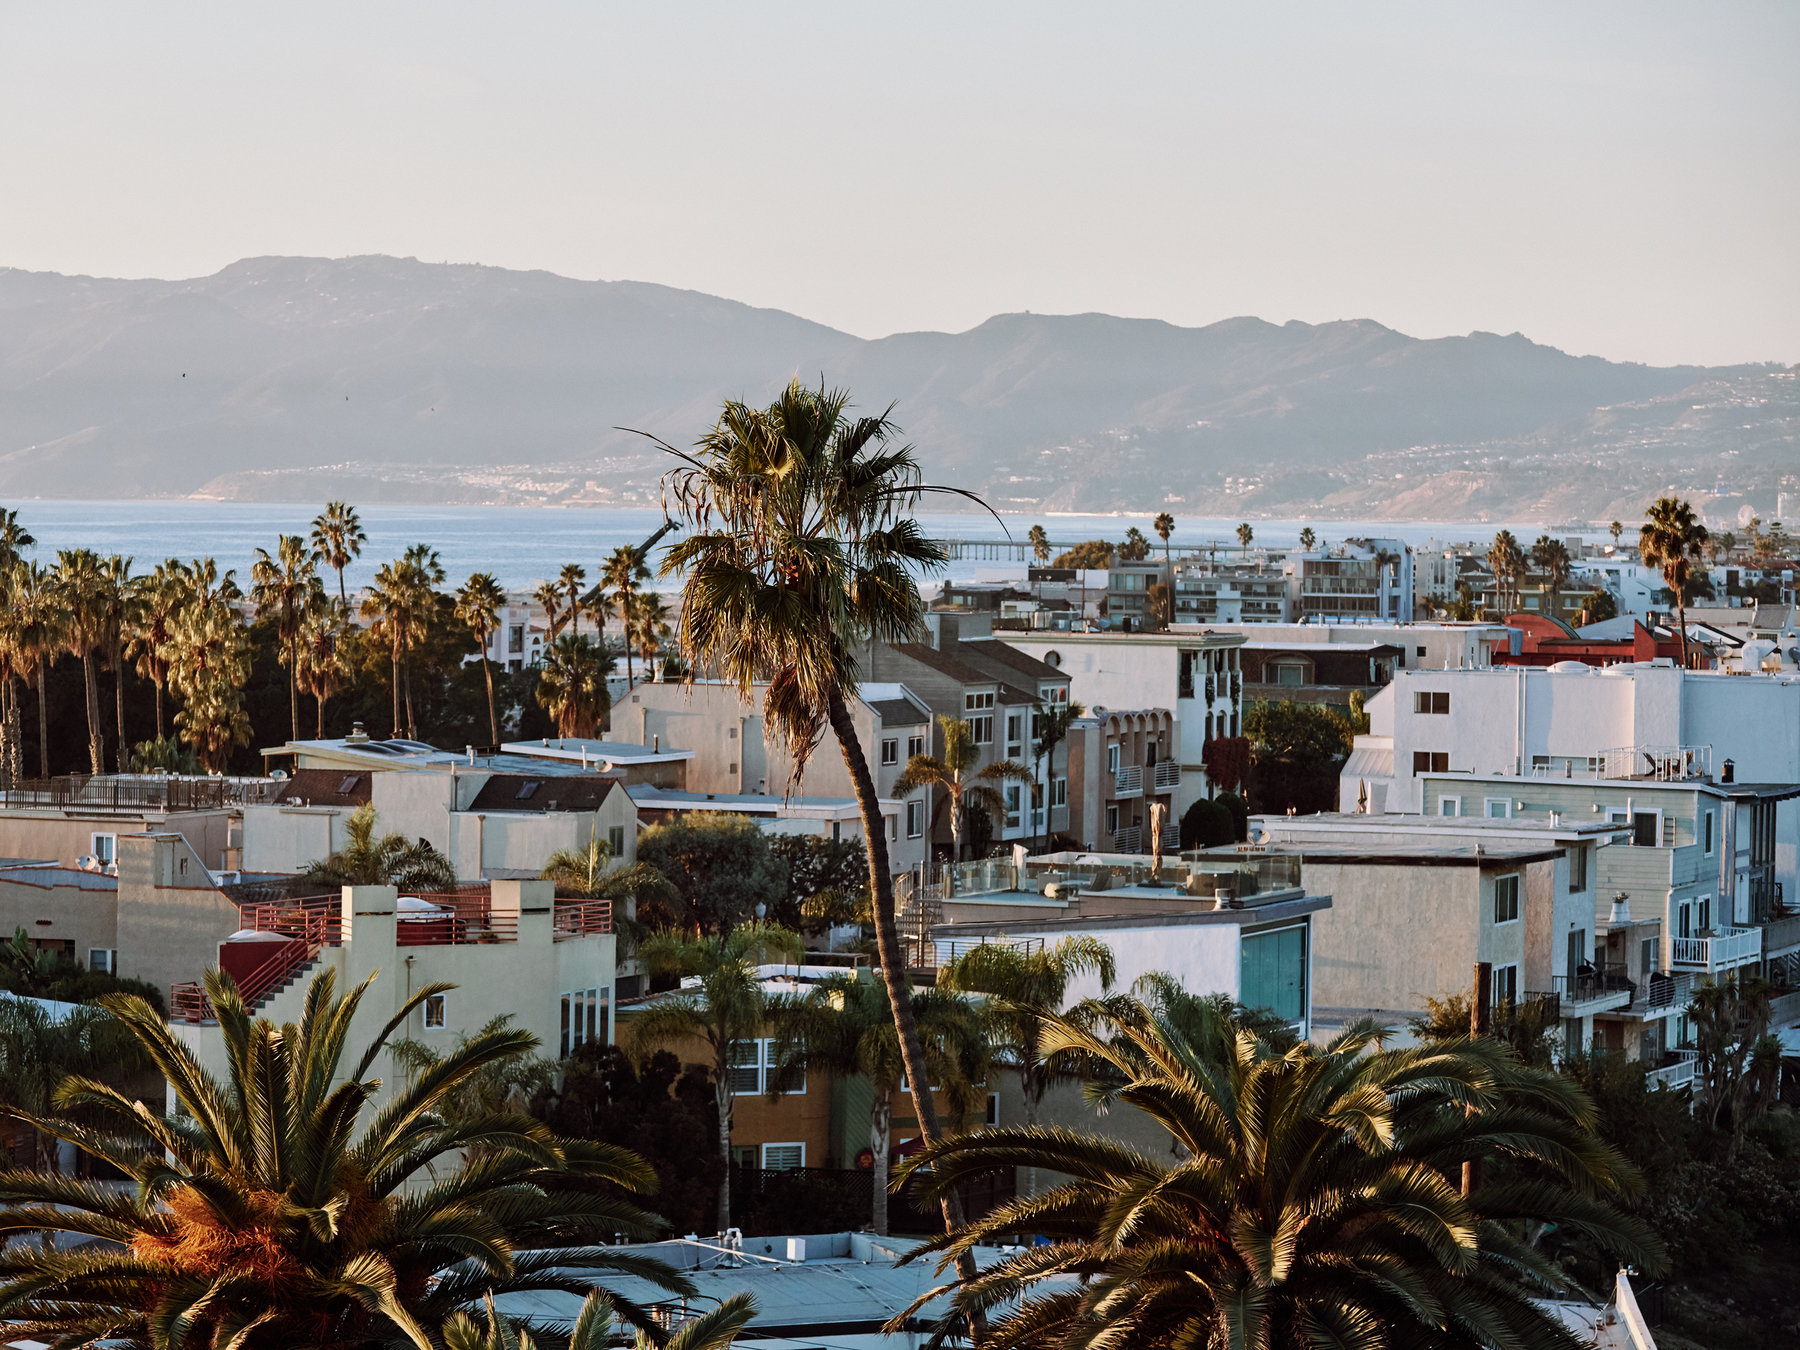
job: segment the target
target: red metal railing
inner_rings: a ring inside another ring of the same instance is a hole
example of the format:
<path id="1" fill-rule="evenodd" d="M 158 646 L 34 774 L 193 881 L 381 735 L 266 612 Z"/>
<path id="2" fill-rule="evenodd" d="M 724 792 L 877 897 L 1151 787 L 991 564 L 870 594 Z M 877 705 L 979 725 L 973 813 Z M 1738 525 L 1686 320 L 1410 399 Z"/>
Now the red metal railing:
<path id="1" fill-rule="evenodd" d="M 594 934 L 606 934 L 613 932 L 613 909 L 611 900 L 573 900 L 557 899 L 554 906 L 553 938 L 557 941 Z"/>
<path id="2" fill-rule="evenodd" d="M 493 912 L 490 893 L 461 891 L 448 893 L 421 893 L 416 897 L 437 907 L 437 911 L 400 911 L 396 925 L 397 946 L 478 945 L 517 941 L 518 917 L 516 912 Z"/>
<path id="3" fill-rule="evenodd" d="M 342 925 L 339 897 L 333 895 L 295 898 L 240 907 L 240 923 L 244 929 L 285 935 L 289 940 L 275 945 L 267 958 L 236 981 L 241 998 L 252 1009 L 296 971 L 317 958 L 322 947 L 341 943 Z M 213 1020 L 214 1013 L 200 981 L 187 981 L 171 985 L 169 1001 L 170 1020 L 195 1023 Z"/>

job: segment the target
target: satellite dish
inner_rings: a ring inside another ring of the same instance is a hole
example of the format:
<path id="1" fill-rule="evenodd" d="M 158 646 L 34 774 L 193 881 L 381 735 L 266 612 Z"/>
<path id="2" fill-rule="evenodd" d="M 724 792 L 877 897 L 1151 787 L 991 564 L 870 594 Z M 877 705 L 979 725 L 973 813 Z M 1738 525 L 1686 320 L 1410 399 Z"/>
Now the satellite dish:
<path id="1" fill-rule="evenodd" d="M 288 771 L 278 768 L 273 770 L 270 776 L 276 781 L 286 781 L 289 776 Z"/>

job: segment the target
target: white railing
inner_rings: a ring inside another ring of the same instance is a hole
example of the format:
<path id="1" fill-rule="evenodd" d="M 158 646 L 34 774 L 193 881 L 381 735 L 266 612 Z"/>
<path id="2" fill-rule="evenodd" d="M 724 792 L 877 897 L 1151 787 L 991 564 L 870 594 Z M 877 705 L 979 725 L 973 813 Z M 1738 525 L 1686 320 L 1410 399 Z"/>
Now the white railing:
<path id="1" fill-rule="evenodd" d="M 1664 745 L 1640 744 L 1606 749 L 1600 753 L 1600 776 L 1607 779 L 1633 779 L 1655 781 L 1686 781 L 1710 776 L 1712 745 Z"/>
<path id="2" fill-rule="evenodd" d="M 1153 785 L 1157 788 L 1174 787 L 1179 785 L 1181 770 L 1179 762 L 1174 760 L 1164 760 L 1155 765 L 1153 775 Z"/>
<path id="3" fill-rule="evenodd" d="M 1143 774 L 1142 765 L 1125 766 L 1118 770 L 1115 777 L 1115 795 L 1127 795 L 1141 792 L 1143 785 Z"/>
<path id="4" fill-rule="evenodd" d="M 1119 829 L 1114 835 L 1114 847 L 1118 852 L 1135 855 L 1140 852 L 1142 826 L 1130 826 Z"/>
<path id="5" fill-rule="evenodd" d="M 1762 950 L 1762 930 L 1757 928 L 1721 928 L 1711 937 L 1671 938 L 1671 965 L 1710 971 L 1733 967 L 1758 958 Z"/>
<path id="6" fill-rule="evenodd" d="M 1672 1088 L 1683 1086 L 1691 1082 L 1696 1075 L 1697 1050 L 1679 1049 L 1673 1052 L 1676 1057 L 1673 1062 L 1651 1069 L 1647 1074 L 1647 1083 Z"/>

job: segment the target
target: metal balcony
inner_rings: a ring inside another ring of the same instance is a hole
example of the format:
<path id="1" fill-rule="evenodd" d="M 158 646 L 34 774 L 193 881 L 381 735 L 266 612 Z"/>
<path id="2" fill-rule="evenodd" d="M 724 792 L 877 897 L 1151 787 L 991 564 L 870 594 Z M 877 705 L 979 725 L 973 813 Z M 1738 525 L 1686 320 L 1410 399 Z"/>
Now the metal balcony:
<path id="1" fill-rule="evenodd" d="M 1115 775 L 1115 796 L 1128 796 L 1141 794 L 1143 787 L 1143 766 L 1133 765 L 1120 768 Z"/>
<path id="2" fill-rule="evenodd" d="M 1174 760 L 1165 760 L 1155 765 L 1153 773 L 1153 786 L 1158 789 L 1171 788 L 1179 785 L 1181 773 L 1180 764 Z"/>
<path id="3" fill-rule="evenodd" d="M 1691 1049 L 1678 1049 L 1665 1054 L 1659 1063 L 1647 1071 L 1647 1082 L 1654 1087 L 1658 1085 L 1672 1089 L 1690 1084 L 1696 1076 L 1698 1051 Z"/>
<path id="4" fill-rule="evenodd" d="M 1758 959 L 1762 952 L 1763 930 L 1755 928 L 1719 927 L 1712 936 L 1671 938 L 1671 966 L 1678 970 L 1711 972 L 1733 968 Z"/>
<path id="5" fill-rule="evenodd" d="M 1560 997 L 1564 1016 L 1577 1017 L 1628 1007 L 1634 999 L 1634 984 L 1620 968 L 1599 966 L 1586 973 L 1552 976 L 1553 991 Z"/>

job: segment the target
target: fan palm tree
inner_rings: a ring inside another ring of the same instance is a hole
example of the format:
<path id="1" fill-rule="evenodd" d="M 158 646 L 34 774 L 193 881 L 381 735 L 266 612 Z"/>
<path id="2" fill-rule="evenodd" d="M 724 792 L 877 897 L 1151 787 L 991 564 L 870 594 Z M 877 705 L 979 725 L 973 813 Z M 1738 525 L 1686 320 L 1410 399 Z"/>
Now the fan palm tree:
<path id="1" fill-rule="evenodd" d="M 1495 578 L 1497 607 L 1503 616 L 1516 607 L 1518 584 L 1524 571 L 1525 555 L 1516 538 L 1510 530 L 1502 529 L 1496 535 L 1486 555 L 1486 560 Z"/>
<path id="2" fill-rule="evenodd" d="M 984 751 L 974 741 L 971 723 L 941 714 L 937 719 L 944 734 L 944 750 L 941 757 L 924 754 L 913 756 L 891 789 L 894 796 L 902 799 L 920 788 L 944 791 L 944 803 L 949 806 L 954 859 L 960 861 L 970 808 L 979 806 L 996 818 L 1004 814 L 1005 804 L 997 785 L 1006 781 L 1031 782 L 1034 776 L 1029 768 L 1010 760 L 997 761 L 977 769 Z"/>
<path id="3" fill-rule="evenodd" d="M 19 617 L 12 603 L 13 569 L 9 567 L 0 570 L 0 787 L 11 789 L 22 774 L 21 722 L 19 713 L 21 636 Z"/>
<path id="4" fill-rule="evenodd" d="M 344 574 L 349 563 L 360 555 L 367 540 L 356 509 L 340 500 L 327 503 L 324 510 L 312 523 L 310 542 L 315 558 L 324 561 L 336 571 L 340 585 L 340 605 L 347 609 L 348 605 Z"/>
<path id="5" fill-rule="evenodd" d="M 105 562 L 90 549 L 59 550 L 53 576 L 56 603 L 63 619 L 59 629 L 65 649 L 81 661 L 85 683 L 90 770 L 95 776 L 104 773 L 104 737 L 101 728 L 96 661 L 107 639 L 108 587 Z"/>
<path id="6" fill-rule="evenodd" d="M 361 607 L 365 616 L 374 619 L 390 646 L 393 689 L 394 734 L 398 736 L 403 725 L 409 738 L 416 738 L 416 726 L 411 695 L 410 654 L 423 637 L 436 601 L 435 587 L 444 581 L 445 573 L 437 551 L 422 543 L 410 546 L 401 558 L 380 567 Z M 405 722 L 401 722 L 402 699 L 405 707 Z"/>
<path id="7" fill-rule="evenodd" d="M 568 616 L 561 610 L 561 590 L 556 582 L 546 581 L 541 583 L 533 593 L 533 600 L 544 609 L 546 616 L 546 642 L 554 642 L 568 622 Z"/>
<path id="8" fill-rule="evenodd" d="M 170 651 L 173 620 L 192 592 L 192 583 L 186 566 L 179 559 L 171 558 L 157 564 L 151 572 L 137 579 L 136 592 L 135 622 L 131 636 L 130 654 L 135 656 L 137 675 L 153 684 L 156 740 L 161 741 L 166 737 L 164 701 L 170 673 Z"/>
<path id="9" fill-rule="evenodd" d="M 717 1306 L 685 1323 L 665 1341 L 656 1341 L 641 1327 L 635 1336 L 635 1350 L 727 1350 L 757 1313 L 753 1296 L 741 1293 L 720 1301 Z M 445 1350 L 539 1350 L 531 1325 L 509 1323 L 499 1315 L 491 1295 L 485 1299 L 485 1325 L 466 1312 L 455 1313 L 444 1325 L 442 1334 Z M 611 1297 L 597 1288 L 589 1293 L 565 1337 L 559 1327 L 551 1330 L 550 1350 L 610 1350 L 619 1344 L 612 1329 L 615 1311 Z"/>
<path id="10" fill-rule="evenodd" d="M 346 843 L 342 849 L 307 864 L 302 873 L 309 884 L 327 887 L 389 885 L 406 892 L 442 893 L 454 889 L 457 879 L 452 863 L 425 839 L 412 840 L 394 831 L 376 838 L 378 815 L 372 804 L 364 803 L 346 821 Z"/>
<path id="11" fill-rule="evenodd" d="M 150 1065 L 118 1019 L 99 1006 L 83 1004 L 54 1013 L 33 998 L 0 997 L 0 1112 L 16 1116 L 41 1117 L 51 1113 L 57 1088 L 67 1076 L 140 1071 Z M 59 1170 L 53 1135 L 33 1132 L 38 1170 Z M 23 930 L 14 938 L 14 946 L 24 943 L 26 957 L 48 955 L 31 952 Z"/>
<path id="12" fill-rule="evenodd" d="M 612 551 L 602 569 L 602 584 L 611 590 L 616 601 L 617 612 L 626 627 L 627 688 L 633 685 L 631 658 L 636 618 L 636 606 L 640 598 L 641 583 L 648 580 L 651 574 L 640 551 L 632 546 L 621 546 Z"/>
<path id="13" fill-rule="evenodd" d="M 114 995 L 102 1001 L 166 1077 L 182 1112 L 161 1117 L 100 1082 L 73 1077 L 57 1091 L 62 1116 L 13 1115 L 124 1173 L 136 1185 L 125 1191 L 33 1172 L 0 1171 L 0 1235 L 67 1234 L 92 1244 L 62 1251 L 52 1241 L 11 1241 L 0 1255 L 0 1313 L 11 1334 L 73 1344 L 252 1346 L 341 1345 L 434 1348 L 433 1330 L 486 1295 L 528 1290 L 588 1290 L 564 1271 L 571 1266 L 623 1269 L 684 1293 L 693 1285 L 661 1263 L 624 1257 L 602 1244 L 616 1232 L 647 1236 L 656 1222 L 627 1198 L 653 1186 L 653 1172 L 635 1155 L 610 1145 L 560 1139 L 530 1118 L 502 1112 L 454 1125 L 443 1118 L 442 1104 L 485 1066 L 536 1049 L 536 1038 L 515 1029 L 474 1036 L 372 1111 L 381 1083 L 370 1074 L 393 1035 L 427 998 L 453 986 L 428 984 L 408 995 L 354 1065 L 343 1062 L 353 1019 L 374 975 L 340 999 L 330 970 L 312 979 L 299 1023 L 282 1026 L 251 1017 L 230 978 L 211 970 L 205 980 L 229 1063 L 224 1082 L 205 1072 L 188 1046 L 143 999 Z M 650 1325 L 644 1311 L 621 1301 L 618 1309 L 640 1325 Z M 460 1163 L 461 1152 L 477 1144 L 480 1161 Z"/>
<path id="14" fill-rule="evenodd" d="M 733 1077 L 739 1046 L 765 1035 L 772 1016 L 789 1005 L 764 990 L 756 968 L 773 960 L 797 961 L 805 954 L 800 937 L 779 925 L 758 922 L 743 924 L 720 936 L 671 931 L 652 935 L 639 944 L 639 958 L 652 973 L 696 979 L 697 983 L 663 995 L 641 1008 L 633 1018 L 632 1037 L 637 1048 L 701 1043 L 708 1049 L 718 1114 L 720 1155 L 725 1165 L 718 1198 L 718 1223 L 720 1233 L 730 1226 L 730 1183 Z"/>
<path id="15" fill-rule="evenodd" d="M 1708 535 L 1706 527 L 1696 518 L 1690 503 L 1664 496 L 1653 502 L 1647 513 L 1647 520 L 1640 530 L 1638 549 L 1645 565 L 1659 568 L 1665 584 L 1672 593 L 1676 607 L 1683 669 L 1688 666 L 1688 646 L 1685 621 L 1685 604 L 1693 579 L 1693 564 L 1701 560 Z"/>
<path id="16" fill-rule="evenodd" d="M 1002 1233 L 1034 1232 L 1050 1240 L 958 1282 L 950 1313 L 997 1312 L 993 1345 L 1074 1347 L 1481 1346 L 1577 1346 L 1578 1340 L 1532 1297 L 1569 1292 L 1573 1282 L 1517 1232 L 1533 1220 L 1581 1233 L 1609 1252 L 1653 1272 L 1667 1263 L 1659 1240 L 1612 1203 L 1641 1188 L 1641 1178 L 1596 1134 L 1594 1106 L 1571 1081 L 1523 1066 L 1495 1041 L 1477 1040 L 1386 1051 L 1375 1028 L 1355 1026 L 1321 1049 L 1305 1042 L 1281 1053 L 1252 1034 L 1239 1034 L 1211 1060 L 1151 1008 L 1114 999 L 1096 1016 L 1058 1016 L 1043 1022 L 1043 1052 L 1075 1054 L 1110 1071 L 1110 1101 L 1135 1106 L 1173 1137 L 1173 1154 L 1149 1153 L 1108 1138 L 1057 1128 L 991 1129 L 951 1138 L 908 1160 L 901 1171 L 936 1193 L 981 1174 L 1025 1165 L 1054 1169 L 1071 1179 L 923 1245 L 950 1258 Z M 1465 1198 L 1450 1179 L 1464 1160 L 1488 1154 L 1510 1159 Z"/>
<path id="17" fill-rule="evenodd" d="M 784 1010 L 774 1018 L 782 1027 L 775 1054 L 783 1069 L 769 1085 L 774 1093 L 786 1085 L 785 1075 L 801 1068 L 839 1078 L 864 1077 L 873 1088 L 868 1125 L 872 1170 L 872 1229 L 878 1234 L 887 1235 L 893 1099 L 907 1081 L 885 987 L 866 976 L 836 976 L 817 986 L 800 1006 Z M 959 995 L 924 989 L 912 995 L 913 1015 L 925 1051 L 930 1090 L 940 1095 L 953 1113 L 965 1119 L 984 1101 L 989 1049 L 981 1017 L 971 1001 Z"/>
<path id="18" fill-rule="evenodd" d="M 56 597 L 54 574 L 35 562 L 20 560 L 13 565 L 7 593 L 14 636 L 14 664 L 21 681 L 35 681 L 38 718 L 39 777 L 48 779 L 50 775 L 47 674 L 62 646 L 60 604 Z"/>
<path id="19" fill-rule="evenodd" d="M 1254 538 L 1254 529 L 1246 522 L 1241 522 L 1234 531 L 1241 547 L 1248 549 Z"/>
<path id="20" fill-rule="evenodd" d="M 506 597 L 491 572 L 475 572 L 456 594 L 455 616 L 474 636 L 480 649 L 484 675 L 490 724 L 490 744 L 498 745 L 499 737 L 489 650 L 492 637 L 499 624 L 499 612 L 506 602 Z"/>
<path id="21" fill-rule="evenodd" d="M 556 723 L 559 737 L 592 738 L 610 713 L 610 695 L 606 683 L 615 666 L 614 659 L 588 639 L 570 631 L 551 642 L 540 670 L 536 696 L 539 703 Z"/>
<path id="22" fill-rule="evenodd" d="M 1075 701 L 1052 703 L 1034 700 L 1033 721 L 1034 786 L 1041 786 L 1044 815 L 1044 835 L 1047 840 L 1053 832 L 1050 826 L 1050 788 L 1055 779 L 1054 764 L 1056 747 L 1066 740 L 1074 721 L 1085 716 L 1085 705 Z"/>
<path id="23" fill-rule="evenodd" d="M 20 521 L 17 510 L 0 507 L 0 569 L 8 569 L 21 558 L 25 550 L 35 548 L 37 540 Z"/>
<path id="24" fill-rule="evenodd" d="M 211 772 L 223 772 L 233 748 L 248 743 L 251 725 L 243 707 L 242 689 L 250 674 L 249 638 L 235 604 L 241 597 L 231 571 L 220 574 L 212 558 L 198 560 L 188 569 L 193 593 L 172 619 L 170 634 L 170 679 L 184 703 L 174 720 L 181 734 Z"/>
<path id="25" fill-rule="evenodd" d="M 582 595 L 585 588 L 586 570 L 581 564 L 569 563 L 562 567 L 556 583 L 559 594 L 568 596 L 566 612 L 569 618 L 572 633 L 579 635 L 579 619 L 583 608 Z"/>
<path id="26" fill-rule="evenodd" d="M 664 642 L 671 636 L 667 607 L 661 596 L 651 592 L 644 592 L 634 600 L 630 621 L 629 642 L 636 646 L 649 679 L 653 660 L 662 652 Z"/>
<path id="27" fill-rule="evenodd" d="M 1303 528 L 1299 534 L 1299 541 L 1302 551 L 1309 552 L 1313 550 L 1317 537 L 1314 530 L 1309 526 Z"/>
<path id="28" fill-rule="evenodd" d="M 115 710 L 115 771 L 126 772 L 127 749 L 124 718 L 123 685 L 125 673 L 125 648 L 135 621 L 134 615 L 136 590 L 131 574 L 132 558 L 114 554 L 104 560 L 101 571 L 104 614 L 104 633 L 102 649 L 106 668 L 112 673 Z"/>
<path id="29" fill-rule="evenodd" d="M 351 668 L 345 648 L 346 610 L 320 597 L 325 602 L 309 604 L 299 635 L 299 652 L 302 684 L 315 700 L 315 735 L 319 740 L 325 737 L 325 707 L 349 676 Z"/>
<path id="30" fill-rule="evenodd" d="M 275 555 L 259 547 L 251 569 L 251 597 L 260 618 L 274 617 L 282 662 L 287 668 L 290 702 L 290 739 L 298 741 L 298 700 L 300 676 L 299 641 L 305 614 L 315 590 L 322 590 L 315 568 L 315 557 L 301 535 L 281 535 Z"/>
<path id="31" fill-rule="evenodd" d="M 982 1008 L 984 1030 L 996 1059 L 1018 1075 L 1027 1127 L 1036 1127 L 1038 1110 L 1051 1084 L 1075 1076 L 1043 1054 L 1040 1032 L 1045 1018 L 1064 1012 L 1069 983 L 1078 976 L 1097 975 L 1103 993 L 1109 991 L 1117 972 L 1112 951 L 1108 946 L 1092 936 L 1071 936 L 1031 951 L 1005 942 L 983 943 L 956 955 L 938 971 L 937 988 L 988 996 Z M 1036 1170 L 1026 1169 L 1026 1195 L 1036 1194 Z"/>
<path id="32" fill-rule="evenodd" d="M 1169 575 L 1172 585 L 1173 581 L 1172 564 L 1170 560 L 1170 539 L 1176 525 L 1174 517 L 1166 511 L 1157 514 L 1153 521 L 1153 529 L 1163 543 L 1165 552 L 1165 570 Z"/>
<path id="33" fill-rule="evenodd" d="M 923 484 L 913 448 L 900 444 L 891 409 L 877 417 L 851 417 L 846 392 L 805 389 L 795 381 L 766 409 L 732 401 L 691 452 L 660 443 L 679 463 L 664 481 L 674 515 L 692 531 L 665 554 L 662 574 L 685 576 L 679 638 L 690 668 L 714 671 L 737 686 L 746 703 L 761 683 L 766 732 L 790 755 L 797 783 L 828 725 L 835 734 L 859 807 L 867 853 L 876 940 L 922 1136 L 930 1141 L 940 1134 L 910 1003 L 906 966 L 898 932 L 881 801 L 848 705 L 860 684 L 859 653 L 867 643 L 906 641 L 921 626 L 925 607 L 914 576 L 943 568 L 947 556 L 909 514 L 926 495 L 947 492 L 978 502 L 971 493 Z M 953 1197 L 946 1205 L 947 1222 L 960 1213 Z"/>
<path id="34" fill-rule="evenodd" d="M 1567 547 L 1562 540 L 1541 534 L 1530 550 L 1531 561 L 1544 576 L 1549 597 L 1551 617 L 1555 617 L 1557 610 L 1557 599 L 1570 577 L 1573 561 Z"/>
<path id="35" fill-rule="evenodd" d="M 1608 528 L 1616 549 L 1625 527 L 1622 522 L 1616 519 L 1611 522 Z"/>
<path id="36" fill-rule="evenodd" d="M 1027 536 L 1034 560 L 1041 566 L 1049 561 L 1052 553 L 1051 543 L 1047 533 L 1041 524 L 1034 524 L 1030 529 Z"/>

